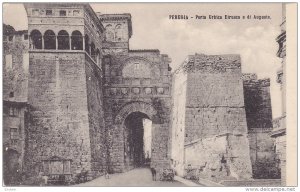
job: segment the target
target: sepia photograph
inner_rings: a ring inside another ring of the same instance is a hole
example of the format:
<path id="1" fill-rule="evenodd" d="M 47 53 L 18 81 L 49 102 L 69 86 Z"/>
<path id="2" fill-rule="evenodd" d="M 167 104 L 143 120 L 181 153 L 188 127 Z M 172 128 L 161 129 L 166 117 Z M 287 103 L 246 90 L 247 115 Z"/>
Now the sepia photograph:
<path id="1" fill-rule="evenodd" d="M 287 50 L 291 49 L 285 40 L 295 38 L 287 35 L 297 30 L 296 24 L 297 16 L 288 16 L 293 11 L 287 7 L 297 7 L 297 3 L 162 3 L 40 2 L 2 3 L 2 110 L 2 188 L 15 187 L 206 187 L 245 187 L 257 187 L 257 191 L 266 187 L 285 187 L 286 191 L 294 191 L 297 186 L 297 121 L 286 123 L 294 114 L 288 109 L 296 109 L 297 82 L 288 78 L 295 74 L 297 56 L 291 58 Z M 292 156 L 287 155 L 289 149 Z"/>

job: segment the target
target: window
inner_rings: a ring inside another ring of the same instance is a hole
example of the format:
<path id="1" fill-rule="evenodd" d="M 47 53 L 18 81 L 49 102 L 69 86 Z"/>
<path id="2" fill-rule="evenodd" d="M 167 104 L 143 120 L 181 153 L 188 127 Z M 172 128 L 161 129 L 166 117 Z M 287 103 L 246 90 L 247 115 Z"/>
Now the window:
<path id="1" fill-rule="evenodd" d="M 24 40 L 28 40 L 28 34 L 24 34 Z"/>
<path id="2" fill-rule="evenodd" d="M 12 35 L 8 37 L 8 39 L 9 41 L 13 41 L 13 36 Z"/>
<path id="3" fill-rule="evenodd" d="M 59 13 L 60 16 L 66 16 L 66 10 L 60 10 Z"/>
<path id="4" fill-rule="evenodd" d="M 139 63 L 134 63 L 134 70 L 139 70 L 140 66 Z"/>
<path id="5" fill-rule="evenodd" d="M 112 25 L 110 25 L 110 24 L 106 26 L 105 29 L 106 33 L 105 34 L 105 40 L 108 41 L 113 41 L 114 39 L 114 32 L 113 34 L 112 30 L 113 32 Z"/>
<path id="6" fill-rule="evenodd" d="M 33 17 L 34 16 L 38 16 L 39 14 L 39 9 L 33 9 L 32 12 Z"/>
<path id="7" fill-rule="evenodd" d="M 88 35 L 85 35 L 85 50 L 89 55 L 90 53 L 90 48 L 89 43 L 89 39 Z"/>
<path id="8" fill-rule="evenodd" d="M 17 116 L 18 114 L 18 110 L 16 108 L 12 107 L 10 107 L 9 110 L 9 116 Z"/>
<path id="9" fill-rule="evenodd" d="M 5 61 L 6 69 L 12 69 L 12 55 L 6 55 L 5 58 L 6 63 Z"/>
<path id="10" fill-rule="evenodd" d="M 18 134 L 18 129 L 16 128 L 10 128 L 10 139 L 13 140 L 18 140 L 19 135 Z"/>
<path id="11" fill-rule="evenodd" d="M 96 54 L 96 62 L 99 66 L 100 64 L 100 59 L 101 55 L 100 57 L 100 52 L 98 48 L 97 47 Z"/>
<path id="12" fill-rule="evenodd" d="M 80 11 L 78 10 L 74 10 L 73 12 L 73 16 L 79 16 Z"/>
<path id="13" fill-rule="evenodd" d="M 96 61 L 96 54 L 95 45 L 92 41 L 91 46 L 91 56 L 94 61 Z"/>
<path id="14" fill-rule="evenodd" d="M 52 10 L 46 10 L 46 14 L 47 16 L 51 16 L 52 14 Z"/>
<path id="15" fill-rule="evenodd" d="M 123 33 L 121 24 L 117 24 L 119 25 L 116 25 L 115 30 L 115 37 L 117 41 L 121 41 L 123 37 Z"/>

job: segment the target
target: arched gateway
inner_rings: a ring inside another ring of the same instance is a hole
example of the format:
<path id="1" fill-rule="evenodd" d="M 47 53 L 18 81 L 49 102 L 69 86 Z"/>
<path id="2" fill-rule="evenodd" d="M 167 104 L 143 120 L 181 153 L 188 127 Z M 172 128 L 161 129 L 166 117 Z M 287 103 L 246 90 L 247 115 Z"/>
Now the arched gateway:
<path id="1" fill-rule="evenodd" d="M 164 168 L 170 168 L 170 148 L 171 128 L 170 124 L 171 110 L 171 76 L 168 56 L 160 54 L 158 50 L 129 50 L 128 54 L 120 55 L 108 55 L 104 56 L 105 86 L 104 104 L 105 110 L 105 126 L 107 127 L 108 161 L 108 168 L 113 172 L 123 172 L 141 166 L 149 166 L 156 167 L 158 172 Z"/>
<path id="2" fill-rule="evenodd" d="M 140 101 L 132 101 L 134 102 L 129 102 L 122 106 L 113 120 L 113 129 L 109 132 L 110 138 L 110 164 L 112 171 L 117 172 L 123 172 L 138 167 L 147 166 L 156 167 L 158 171 L 169 166 L 169 132 L 170 134 L 169 125 L 169 116 L 162 116 L 162 111 L 158 111 L 161 104 L 156 103 L 156 107 L 152 104 Z M 146 121 L 150 124 L 145 124 Z"/>

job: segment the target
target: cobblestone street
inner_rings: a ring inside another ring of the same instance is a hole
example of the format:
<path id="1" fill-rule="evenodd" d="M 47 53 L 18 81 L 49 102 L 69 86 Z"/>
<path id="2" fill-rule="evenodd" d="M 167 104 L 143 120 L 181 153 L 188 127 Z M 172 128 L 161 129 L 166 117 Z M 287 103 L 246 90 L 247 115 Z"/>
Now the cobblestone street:
<path id="1" fill-rule="evenodd" d="M 165 187 L 187 187 L 187 185 L 177 181 L 172 182 L 164 181 L 152 181 L 152 178 L 150 169 L 146 168 L 139 168 L 123 173 L 122 173 L 110 175 L 110 179 L 106 179 L 102 176 L 91 181 L 77 185 L 78 186 L 97 186 L 110 187 L 117 186 L 115 187 L 126 186 L 137 186 L 144 187 L 142 186 Z"/>

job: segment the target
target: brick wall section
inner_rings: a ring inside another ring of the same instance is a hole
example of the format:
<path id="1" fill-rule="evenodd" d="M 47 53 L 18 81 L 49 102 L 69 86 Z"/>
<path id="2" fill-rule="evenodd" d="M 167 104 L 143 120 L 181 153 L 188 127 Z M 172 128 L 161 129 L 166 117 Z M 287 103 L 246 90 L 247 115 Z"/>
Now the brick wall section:
<path id="1" fill-rule="evenodd" d="M 29 83 L 29 96 L 28 102 L 31 107 L 30 111 L 31 115 L 30 120 L 30 124 L 27 133 L 27 143 L 25 161 L 28 175 L 37 175 L 41 168 L 41 161 L 56 156 L 67 159 L 71 159 L 71 172 L 74 174 L 76 170 L 83 167 L 87 170 L 91 170 L 91 154 L 90 141 L 89 124 L 87 100 L 86 77 L 84 65 L 85 61 L 85 57 L 84 53 L 75 53 L 71 54 L 57 53 L 52 53 L 48 52 L 44 53 L 32 52 L 30 55 L 30 63 L 29 70 L 30 74 Z"/>

